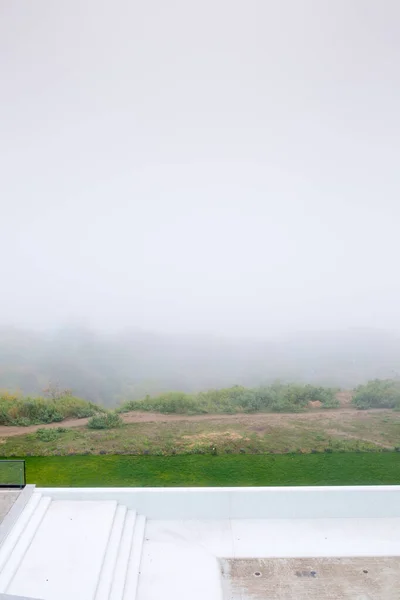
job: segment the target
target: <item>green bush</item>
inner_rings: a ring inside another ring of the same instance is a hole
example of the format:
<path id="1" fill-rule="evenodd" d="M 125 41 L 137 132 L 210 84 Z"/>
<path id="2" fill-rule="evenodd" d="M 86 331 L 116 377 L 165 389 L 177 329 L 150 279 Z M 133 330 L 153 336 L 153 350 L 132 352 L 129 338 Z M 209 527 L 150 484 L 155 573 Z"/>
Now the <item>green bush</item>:
<path id="1" fill-rule="evenodd" d="M 88 422 L 87 426 L 91 429 L 109 429 L 121 426 L 123 422 L 120 416 L 115 412 L 107 412 L 109 413 L 98 414 L 91 417 Z"/>
<path id="2" fill-rule="evenodd" d="M 170 392 L 154 397 L 146 397 L 145 399 L 138 401 L 131 401 L 124 404 L 119 410 L 120 412 L 124 412 L 136 410 L 151 412 L 157 412 L 169 414 L 173 413 L 184 414 L 197 414 L 208 411 L 202 410 L 200 404 L 196 403 L 194 397 L 188 394 L 181 392 Z"/>
<path id="3" fill-rule="evenodd" d="M 26 427 L 32 424 L 30 419 L 26 417 L 18 417 L 11 423 L 9 424 L 13 424 L 17 426 Z"/>
<path id="4" fill-rule="evenodd" d="M 394 408 L 399 411 L 400 407 L 400 382 L 395 380 L 381 380 L 377 379 L 368 382 L 367 384 L 357 387 L 352 402 L 358 409 L 379 408 Z"/>
<path id="5" fill-rule="evenodd" d="M 64 418 L 83 418 L 90 417 L 96 414 L 105 412 L 104 408 L 93 403 L 73 396 L 65 396 L 54 401 L 56 405 L 62 413 Z"/>
<path id="6" fill-rule="evenodd" d="M 214 389 L 192 395 L 179 392 L 172 392 L 159 395 L 155 397 L 146 396 L 143 400 L 126 402 L 119 408 L 119 412 L 136 411 L 144 411 L 181 414 L 230 413 L 244 412 L 248 413 L 265 412 L 298 412 L 306 409 L 310 401 L 319 400 L 324 408 L 334 408 L 340 405 L 336 398 L 334 389 L 306 385 L 278 384 L 256 388 L 246 388 L 239 386 L 217 390 Z"/>
<path id="7" fill-rule="evenodd" d="M 104 410 L 94 404 L 81 399 L 70 396 L 65 396 L 56 399 L 21 397 L 4 393 L 0 394 L 0 425 L 11 425 L 26 426 L 30 425 L 63 421 L 68 418 L 76 418 L 89 417 L 100 412 L 104 412 Z"/>
<path id="8" fill-rule="evenodd" d="M 338 408 L 340 407 L 340 403 L 338 399 L 333 395 L 331 398 L 327 398 L 323 400 L 321 400 L 322 404 L 322 408 L 329 409 L 333 409 Z"/>
<path id="9" fill-rule="evenodd" d="M 58 429 L 49 429 L 41 428 L 36 431 L 36 436 L 39 440 L 44 442 L 48 442 L 56 440 L 59 437 L 60 433 L 56 430 Z"/>

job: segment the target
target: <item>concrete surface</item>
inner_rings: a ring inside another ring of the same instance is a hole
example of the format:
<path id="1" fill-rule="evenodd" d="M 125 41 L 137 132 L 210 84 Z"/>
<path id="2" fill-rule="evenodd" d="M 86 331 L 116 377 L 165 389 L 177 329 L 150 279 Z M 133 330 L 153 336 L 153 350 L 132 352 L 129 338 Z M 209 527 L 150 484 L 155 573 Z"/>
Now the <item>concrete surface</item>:
<path id="1" fill-rule="evenodd" d="M 17 494 L 16 498 L 6 514 L 2 518 L 0 521 L 0 547 L 11 531 L 14 525 L 19 518 L 26 505 L 29 501 L 35 489 L 34 485 L 29 484 L 19 491 L 13 491 L 12 493 Z"/>
<path id="2" fill-rule="evenodd" d="M 101 569 L 105 550 L 117 506 L 115 502 L 52 502 L 48 508 L 11 582 L 5 591 L 10 594 L 40 598 L 63 600 L 92 598 L 94 594 Z"/>
<path id="3" fill-rule="evenodd" d="M 19 490 L 0 489 L 0 523 L 1 523 L 17 499 L 21 491 Z"/>
<path id="4" fill-rule="evenodd" d="M 258 519 L 289 518 L 293 519 L 322 518 L 336 517 L 341 518 L 355 518 L 400 517 L 400 486 L 344 486 L 318 487 L 313 487 L 191 488 L 37 488 L 38 491 L 55 500 L 113 500 L 134 510 L 150 519 Z"/>
<path id="5" fill-rule="evenodd" d="M 220 563 L 225 600 L 367 600 L 397 600 L 400 596 L 399 586 L 400 580 L 400 559 L 387 557 L 373 558 L 362 558 L 267 559 L 222 559 Z"/>
<path id="6" fill-rule="evenodd" d="M 0 593 L 0 600 L 40 600 L 26 597 L 22 597 L 13 595 L 3 594 Z"/>
<path id="7" fill-rule="evenodd" d="M 139 573 L 146 520 L 144 516 L 137 516 L 135 511 L 119 505 L 114 501 L 56 501 L 36 491 L 32 496 L 0 550 L 0 593 L 39 598 L 45 600 L 70 600 L 135 600 Z"/>
<path id="8" fill-rule="evenodd" d="M 231 559 L 244 558 L 248 559 L 286 557 L 353 557 L 400 556 L 400 519 L 331 519 L 216 520 L 208 521 L 171 521 L 151 520 L 147 521 L 138 590 L 138 600 L 151 600 L 163 597 L 178 600 L 185 600 L 189 597 L 193 600 L 222 600 L 222 585 L 219 564 L 220 558 Z M 380 596 L 361 596 L 356 599 L 383 600 Z M 298 600 L 295 595 L 289 599 Z"/>
<path id="9" fill-rule="evenodd" d="M 48 600 L 160 600 L 211 600 L 282 599 L 293 600 L 318 599 L 391 600 L 400 596 L 390 596 L 389 583 L 396 594 L 400 588 L 400 488 L 391 486 L 368 488 L 303 488 L 123 489 L 36 489 L 0 549 L 0 592 Z M 271 589 L 265 588 L 266 578 Z"/>

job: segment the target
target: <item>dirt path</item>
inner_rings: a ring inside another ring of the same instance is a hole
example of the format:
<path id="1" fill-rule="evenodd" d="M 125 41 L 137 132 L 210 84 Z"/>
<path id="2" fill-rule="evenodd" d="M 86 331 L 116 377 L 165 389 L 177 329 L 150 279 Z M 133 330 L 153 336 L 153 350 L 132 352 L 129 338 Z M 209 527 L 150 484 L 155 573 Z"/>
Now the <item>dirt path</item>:
<path id="1" fill-rule="evenodd" d="M 156 422 L 163 423 L 185 421 L 192 421 L 199 422 L 206 421 L 247 424 L 254 422 L 273 424 L 290 424 L 297 421 L 339 423 L 349 418 L 365 419 L 371 414 L 390 411 L 377 409 L 362 411 L 350 408 L 342 408 L 334 410 L 314 410 L 303 413 L 283 413 L 233 414 L 211 414 L 190 416 L 173 414 L 167 415 L 158 413 L 140 412 L 133 412 L 122 414 L 122 418 L 125 423 L 149 423 Z M 61 422 L 23 427 L 17 426 L 0 426 L 0 438 L 4 438 L 31 433 L 40 428 L 55 428 L 60 426 L 69 428 L 86 426 L 88 418 L 72 419 Z"/>

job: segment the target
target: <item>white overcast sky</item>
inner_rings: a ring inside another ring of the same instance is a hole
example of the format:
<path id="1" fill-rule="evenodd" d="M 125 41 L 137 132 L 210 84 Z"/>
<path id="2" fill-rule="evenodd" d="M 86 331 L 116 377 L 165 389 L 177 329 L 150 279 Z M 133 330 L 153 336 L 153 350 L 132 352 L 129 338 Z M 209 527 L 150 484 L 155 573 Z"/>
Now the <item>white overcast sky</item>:
<path id="1" fill-rule="evenodd" d="M 78 320 L 100 328 L 136 327 L 158 331 L 266 335 L 308 330 L 371 327 L 400 329 L 400 3 L 396 0 L 104 0 L 20 0 L 0 0 L 0 323 L 43 327 Z"/>

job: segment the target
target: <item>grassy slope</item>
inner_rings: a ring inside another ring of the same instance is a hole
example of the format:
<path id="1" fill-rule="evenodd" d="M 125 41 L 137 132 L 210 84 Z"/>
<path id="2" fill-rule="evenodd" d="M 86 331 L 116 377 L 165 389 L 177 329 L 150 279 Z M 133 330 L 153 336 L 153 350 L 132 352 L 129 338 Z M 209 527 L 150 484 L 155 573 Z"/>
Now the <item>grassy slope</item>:
<path id="1" fill-rule="evenodd" d="M 27 457 L 27 481 L 40 486 L 73 486 L 77 487 L 106 486 L 221 486 L 326 485 L 391 484 L 400 484 L 400 453 L 337 453 L 335 454 L 256 456 L 241 455 L 221 456 L 184 456 L 164 457 L 144 456 L 140 457 L 120 456 Z"/>
<path id="2" fill-rule="evenodd" d="M 0 454 L 4 457 L 31 455 L 38 456 L 105 453 L 110 454 L 168 454 L 209 453 L 212 447 L 217 447 L 218 454 L 231 453 L 273 453 L 323 451 L 327 448 L 337 451 L 375 450 L 400 446 L 400 415 L 391 411 L 349 412 L 327 411 L 319 414 L 289 415 L 246 415 L 218 418 L 211 420 L 192 420 L 163 423 L 130 423 L 116 429 L 95 431 L 82 427 L 70 429 L 60 434 L 54 433 L 54 438 L 46 441 L 35 433 L 0 439 Z"/>

